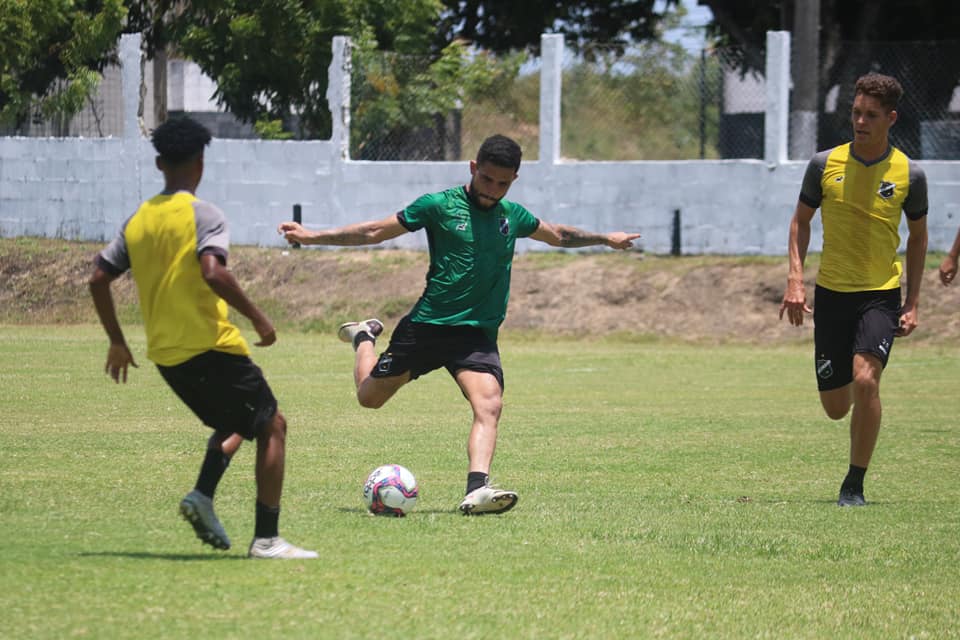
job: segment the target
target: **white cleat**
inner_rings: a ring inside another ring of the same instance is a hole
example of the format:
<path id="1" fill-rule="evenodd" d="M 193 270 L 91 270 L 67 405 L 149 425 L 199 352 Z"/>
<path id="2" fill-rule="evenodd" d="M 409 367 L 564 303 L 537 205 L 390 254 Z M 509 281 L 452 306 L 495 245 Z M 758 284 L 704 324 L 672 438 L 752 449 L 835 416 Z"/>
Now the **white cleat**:
<path id="1" fill-rule="evenodd" d="M 485 485 L 469 493 L 459 505 L 459 510 L 465 515 L 478 515 L 504 513 L 514 507 L 518 500 L 518 496 L 516 492 L 498 489 L 489 485 Z"/>
<path id="2" fill-rule="evenodd" d="M 267 559 L 313 559 L 318 558 L 318 552 L 301 549 L 278 536 L 267 538 L 254 538 L 250 546 L 248 555 L 250 558 Z"/>
<path id="3" fill-rule="evenodd" d="M 338 330 L 338 336 L 341 341 L 352 344 L 356 350 L 356 337 L 361 333 L 366 333 L 375 340 L 383 331 L 384 327 L 383 323 L 377 319 L 368 319 L 360 322 L 355 321 L 342 324 Z"/>
<path id="4" fill-rule="evenodd" d="M 184 497 L 179 506 L 180 513 L 193 527 L 197 537 L 203 542 L 217 549 L 226 550 L 230 548 L 230 541 L 214 511 L 212 500 L 198 491 L 194 489 Z"/>

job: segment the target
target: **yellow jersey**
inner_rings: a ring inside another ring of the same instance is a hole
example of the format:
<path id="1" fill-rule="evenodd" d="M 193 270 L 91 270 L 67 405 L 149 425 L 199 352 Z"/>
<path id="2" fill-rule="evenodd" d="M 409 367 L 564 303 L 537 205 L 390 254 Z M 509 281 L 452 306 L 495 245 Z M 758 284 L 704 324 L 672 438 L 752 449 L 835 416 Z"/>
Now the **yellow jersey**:
<path id="1" fill-rule="evenodd" d="M 249 347 L 237 328 L 228 319 L 228 304 L 209 287 L 201 274 L 200 255 L 213 252 L 225 265 L 229 244 L 225 216 L 218 208 L 185 191 L 169 194 L 162 193 L 144 202 L 124 224 L 119 234 L 99 255 L 98 264 L 114 276 L 130 270 L 136 283 L 147 337 L 147 357 L 158 365 L 174 366 L 206 351 L 215 350 L 238 355 L 249 355 Z"/>

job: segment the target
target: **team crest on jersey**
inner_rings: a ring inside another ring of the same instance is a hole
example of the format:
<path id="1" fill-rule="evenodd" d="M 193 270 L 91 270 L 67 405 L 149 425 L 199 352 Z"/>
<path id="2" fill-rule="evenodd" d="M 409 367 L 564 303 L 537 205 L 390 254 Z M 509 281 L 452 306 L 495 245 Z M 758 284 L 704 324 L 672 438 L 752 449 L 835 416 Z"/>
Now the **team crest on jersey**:
<path id="1" fill-rule="evenodd" d="M 509 219 L 501 217 L 499 220 L 499 230 L 501 234 L 505 236 L 509 236 L 510 232 L 510 228 Z"/>
<path id="2" fill-rule="evenodd" d="M 895 188 L 895 183 L 885 181 L 881 181 L 880 186 L 878 191 L 878 195 L 885 199 L 889 199 L 894 196 Z"/>

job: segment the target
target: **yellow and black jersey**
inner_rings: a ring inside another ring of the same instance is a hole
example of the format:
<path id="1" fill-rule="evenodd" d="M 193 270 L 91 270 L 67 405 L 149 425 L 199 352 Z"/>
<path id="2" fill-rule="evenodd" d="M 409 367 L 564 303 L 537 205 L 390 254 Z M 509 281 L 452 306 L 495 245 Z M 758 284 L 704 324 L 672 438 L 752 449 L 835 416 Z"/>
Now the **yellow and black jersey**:
<path id="1" fill-rule="evenodd" d="M 920 219 L 928 213 L 926 176 L 920 167 L 892 145 L 883 157 L 870 163 L 864 162 L 853 153 L 852 144 L 848 143 L 816 154 L 809 163 L 804 177 L 799 200 L 808 206 L 821 209 L 823 229 L 823 246 L 817 284 L 833 291 L 846 292 L 895 289 L 900 286 L 902 267 L 897 252 L 900 243 L 899 228 L 902 211 L 912 220 Z"/>
<path id="2" fill-rule="evenodd" d="M 228 304 L 209 288 L 201 273 L 200 255 L 213 252 L 225 264 L 228 252 L 229 240 L 224 214 L 216 207 L 185 191 L 169 194 L 160 194 L 144 202 L 122 227 L 119 234 L 98 256 L 99 267 L 116 276 L 130 269 L 136 283 L 147 336 L 147 357 L 158 365 L 175 366 L 205 351 L 214 350 L 239 355 L 249 355 L 248 345 L 237 328 L 228 319 Z"/>

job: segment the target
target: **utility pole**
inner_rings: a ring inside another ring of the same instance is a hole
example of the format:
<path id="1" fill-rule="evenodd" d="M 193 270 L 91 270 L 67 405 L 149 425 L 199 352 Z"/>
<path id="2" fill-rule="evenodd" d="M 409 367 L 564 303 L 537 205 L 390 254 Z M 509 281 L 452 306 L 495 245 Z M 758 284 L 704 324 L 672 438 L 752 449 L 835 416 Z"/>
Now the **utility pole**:
<path id="1" fill-rule="evenodd" d="M 817 142 L 819 98 L 820 40 L 820 0 L 794 0 L 791 70 L 793 89 L 791 96 L 791 106 L 789 138 L 789 158 L 795 160 L 806 160 L 817 151 Z"/>

